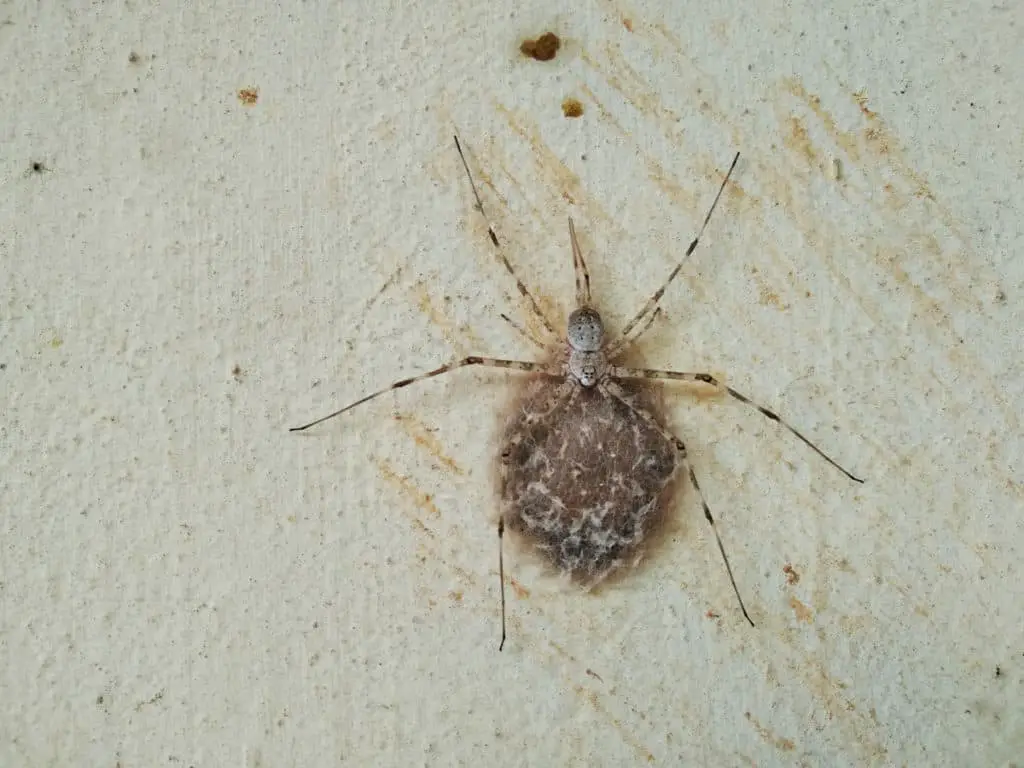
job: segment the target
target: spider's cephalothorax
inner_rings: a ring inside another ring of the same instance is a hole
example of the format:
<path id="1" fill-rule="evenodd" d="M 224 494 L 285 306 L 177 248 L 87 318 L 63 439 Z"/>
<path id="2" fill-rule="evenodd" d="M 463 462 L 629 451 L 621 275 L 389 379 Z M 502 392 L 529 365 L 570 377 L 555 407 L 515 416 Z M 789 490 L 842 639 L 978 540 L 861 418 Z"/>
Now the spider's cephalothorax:
<path id="1" fill-rule="evenodd" d="M 569 316 L 567 333 L 568 349 L 568 370 L 583 387 L 594 387 L 605 372 L 606 365 L 602 349 L 604 331 L 601 317 L 597 311 L 586 306 L 575 309 Z"/>

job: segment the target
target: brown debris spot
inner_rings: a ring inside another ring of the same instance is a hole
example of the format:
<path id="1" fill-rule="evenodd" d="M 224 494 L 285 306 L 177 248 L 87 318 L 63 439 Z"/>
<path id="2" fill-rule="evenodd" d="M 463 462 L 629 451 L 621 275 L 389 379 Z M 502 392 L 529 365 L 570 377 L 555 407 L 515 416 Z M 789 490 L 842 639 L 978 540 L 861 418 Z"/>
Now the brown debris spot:
<path id="1" fill-rule="evenodd" d="M 633 23 L 631 19 L 627 18 L 622 18 L 622 24 L 626 30 L 632 33 L 633 31 Z"/>
<path id="2" fill-rule="evenodd" d="M 800 579 L 800 575 L 790 564 L 786 564 L 782 570 L 785 573 L 788 584 L 793 585 L 797 584 Z"/>
<path id="3" fill-rule="evenodd" d="M 255 105 L 258 100 L 259 92 L 257 88 L 243 88 L 238 91 L 238 96 L 239 100 L 243 105 L 250 106 Z"/>
<path id="4" fill-rule="evenodd" d="M 578 100 L 572 97 L 568 97 L 562 101 L 562 109 L 563 115 L 567 118 L 577 118 L 582 116 L 584 112 L 583 104 Z"/>
<path id="5" fill-rule="evenodd" d="M 538 61 L 549 61 L 554 59 L 561 45 L 561 40 L 555 33 L 548 32 L 533 40 L 528 39 L 522 42 L 520 46 L 520 51 L 523 55 Z"/>

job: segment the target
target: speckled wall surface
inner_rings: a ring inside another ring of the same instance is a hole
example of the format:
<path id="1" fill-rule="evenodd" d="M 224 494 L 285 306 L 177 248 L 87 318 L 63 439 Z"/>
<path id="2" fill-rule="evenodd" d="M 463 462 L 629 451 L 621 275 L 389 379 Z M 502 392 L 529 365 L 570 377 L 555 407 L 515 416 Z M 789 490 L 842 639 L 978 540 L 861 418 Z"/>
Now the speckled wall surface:
<path id="1" fill-rule="evenodd" d="M 1024 373 L 1022 362 L 1024 155 L 1020 4 L 864 3 L 860 4 L 520 3 L 511 11 L 483 3 L 308 3 L 146 7 L 140 4 L 0 6 L 0 400 L 0 766 L 746 766 L 1024 765 L 1024 620 L 1021 608 Z M 669 383 L 663 393 L 669 427 L 684 439 L 756 629 L 744 622 L 694 491 L 681 483 L 664 538 L 635 571 L 588 595 L 561 583 L 511 540 L 506 548 L 509 640 L 499 655 L 496 459 L 516 373 L 470 368 L 395 392 L 298 436 L 286 430 L 405 377 L 471 354 L 530 360 L 538 352 L 499 315 L 540 331 L 491 245 L 451 139 L 457 129 L 504 252 L 547 315 L 562 322 L 575 297 L 566 216 L 573 215 L 605 323 L 619 330 L 670 272 L 696 231 L 735 151 L 743 154 L 701 245 L 686 262 L 630 362 L 713 374 L 773 409 L 868 482 L 854 485 L 793 437 L 746 407 Z M 520 46 L 550 30 L 562 43 L 547 62 L 523 55 Z"/>

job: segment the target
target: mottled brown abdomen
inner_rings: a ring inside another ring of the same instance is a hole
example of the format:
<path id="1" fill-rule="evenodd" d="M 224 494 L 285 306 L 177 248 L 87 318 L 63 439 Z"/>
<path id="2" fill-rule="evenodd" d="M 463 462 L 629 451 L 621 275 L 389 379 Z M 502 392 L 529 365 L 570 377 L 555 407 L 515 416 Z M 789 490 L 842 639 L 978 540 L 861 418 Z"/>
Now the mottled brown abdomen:
<path id="1" fill-rule="evenodd" d="M 622 566 L 634 565 L 643 553 L 645 542 L 661 523 L 671 496 L 670 490 L 679 462 L 674 445 L 621 401 L 595 388 L 579 388 L 573 400 L 542 414 L 551 404 L 551 394 L 561 382 L 538 380 L 527 389 L 508 425 L 502 447 L 500 471 L 502 510 L 506 526 L 526 538 L 558 569 L 585 587 L 592 587 Z M 658 413 L 647 391 L 622 381 L 634 408 L 654 414 Z"/>

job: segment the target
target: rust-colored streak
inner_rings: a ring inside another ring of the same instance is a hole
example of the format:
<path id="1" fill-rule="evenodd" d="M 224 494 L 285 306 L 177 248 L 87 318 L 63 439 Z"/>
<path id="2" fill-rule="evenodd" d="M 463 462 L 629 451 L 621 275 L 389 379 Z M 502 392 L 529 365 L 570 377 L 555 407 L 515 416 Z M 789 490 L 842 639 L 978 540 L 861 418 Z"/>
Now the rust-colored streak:
<path id="1" fill-rule="evenodd" d="M 918 326 L 925 339 L 945 349 L 951 365 L 960 370 L 985 371 L 990 367 L 963 339 L 953 319 L 955 308 L 976 310 L 987 300 L 976 287 L 994 284 L 999 278 L 984 260 L 971 253 L 971 236 L 962 231 L 962 224 L 943 203 L 937 201 L 923 175 L 914 169 L 879 114 L 867 108 L 864 93 L 853 96 L 867 125 L 844 131 L 824 106 L 820 97 L 807 91 L 800 82 L 786 78 L 781 86 L 797 99 L 801 100 L 819 121 L 816 131 L 826 134 L 843 153 L 844 194 L 853 195 L 857 189 L 885 190 L 880 202 L 868 201 L 881 208 L 892 222 L 890 238 L 866 242 L 862 249 L 912 303 L 914 313 L 927 319 Z M 840 252 L 849 240 L 848 233 L 836 231 L 832 223 L 808 209 L 798 196 L 790 195 L 781 203 L 793 212 L 792 217 L 801 224 L 806 241 L 814 240 L 821 252 Z M 999 414 L 1009 432 L 1020 431 L 1020 414 L 1008 404 L 1005 393 L 984 376 L 976 375 L 974 381 L 980 388 L 976 396 Z M 836 281 L 846 289 L 880 327 L 892 324 L 882 300 L 853 288 L 843 268 L 829 264 Z M 904 257 L 909 249 L 932 256 L 931 265 L 912 272 L 906 268 Z M 954 275 L 966 264 L 971 264 L 972 280 L 950 279 L 938 271 L 946 264 Z M 927 222 L 906 215 L 905 209 L 916 202 L 927 203 Z M 936 376 L 939 388 L 950 393 L 956 389 Z M 947 296 L 936 300 L 936 283 Z M 936 223 L 946 229 L 941 238 L 936 235 Z M 769 180 L 773 187 L 782 182 Z"/>
<path id="2" fill-rule="evenodd" d="M 539 169 L 544 175 L 531 181 L 531 187 L 539 184 L 548 189 L 557 189 L 569 194 L 584 207 L 591 221 L 599 219 L 616 228 L 620 227 L 619 223 L 606 211 L 597 197 L 590 194 L 584 186 L 579 176 L 565 165 L 559 156 L 552 151 L 543 140 L 538 126 L 527 116 L 497 103 L 495 108 L 506 120 L 510 128 L 531 146 Z"/>
<path id="3" fill-rule="evenodd" d="M 791 149 L 805 158 L 809 166 L 814 167 L 818 162 L 817 154 L 809 137 L 806 125 L 797 117 L 791 116 L 788 121 L 788 131 L 784 138 L 785 144 Z"/>
<path id="4" fill-rule="evenodd" d="M 665 136 L 674 144 L 680 145 L 679 125 L 687 116 L 667 105 L 661 90 L 649 81 L 642 73 L 628 61 L 622 47 L 606 41 L 600 50 L 600 57 L 585 50 L 580 52 L 580 58 L 637 110 L 655 120 Z M 702 113 L 722 124 L 731 124 L 731 118 L 706 100 L 700 100 L 697 105 Z"/>
<path id="5" fill-rule="evenodd" d="M 744 713 L 746 718 L 753 726 L 763 740 L 767 743 L 783 751 L 793 751 L 795 748 L 795 743 L 790 739 L 776 736 L 769 729 L 765 727 L 748 711 Z"/>
<path id="6" fill-rule="evenodd" d="M 238 92 L 238 98 L 241 103 L 246 106 L 252 106 L 257 103 L 259 94 L 259 89 L 252 87 L 240 89 Z"/>
<path id="7" fill-rule="evenodd" d="M 417 307 L 441 333 L 445 340 L 452 346 L 460 350 L 464 349 L 463 337 L 465 337 L 474 348 L 480 349 L 484 346 L 481 339 L 469 328 L 463 325 L 458 326 L 438 307 L 430 293 L 425 288 L 423 282 L 419 281 L 412 287 L 417 299 Z"/>
<path id="8" fill-rule="evenodd" d="M 378 466 L 381 476 L 414 502 L 419 508 L 435 517 L 440 517 L 440 511 L 433 501 L 432 496 L 418 489 L 409 478 L 400 474 L 394 470 L 388 462 L 379 459 Z M 424 527 L 420 521 L 414 520 L 428 533 L 433 537 L 435 535 Z"/>
<path id="9" fill-rule="evenodd" d="M 530 595 L 530 591 L 519 583 L 515 578 L 510 577 L 509 581 L 518 599 L 527 599 Z"/>
<path id="10" fill-rule="evenodd" d="M 523 41 L 520 46 L 520 52 L 527 57 L 539 61 L 549 61 L 555 58 L 561 46 L 561 40 L 557 35 L 551 32 L 548 32 L 535 39 L 528 39 Z"/>
<path id="11" fill-rule="evenodd" d="M 811 609 L 809 608 L 794 596 L 791 596 L 789 601 L 797 620 L 806 623 L 811 623 L 813 616 Z"/>
<path id="12" fill-rule="evenodd" d="M 923 176 L 912 169 L 906 161 L 894 156 L 897 143 L 877 113 L 867 107 L 868 97 L 863 91 L 855 92 L 852 97 L 868 124 L 862 131 L 845 131 L 839 128 L 835 119 L 822 105 L 820 97 L 807 91 L 802 84 L 793 79 L 784 79 L 783 85 L 789 93 L 803 101 L 819 119 L 827 132 L 856 164 L 863 159 L 867 151 L 878 157 L 886 157 L 895 170 L 910 181 L 915 190 L 914 196 L 936 202 L 935 198 Z M 943 218 L 952 230 L 952 218 L 946 210 L 942 212 L 948 215 Z"/>
<path id="13" fill-rule="evenodd" d="M 403 430 L 413 439 L 417 446 L 423 449 L 441 464 L 457 474 L 462 475 L 466 474 L 465 470 L 457 464 L 455 460 L 444 453 L 442 443 L 430 432 L 434 431 L 427 427 L 412 414 L 402 413 L 393 417 L 401 426 Z"/>
<path id="14" fill-rule="evenodd" d="M 642 745 L 632 733 L 625 728 L 621 721 L 616 718 L 605 708 L 596 692 L 590 691 L 579 685 L 573 685 L 574 692 L 586 701 L 616 729 L 626 744 L 635 750 L 639 756 L 647 762 L 652 764 L 656 761 L 654 756 L 647 748 Z"/>

